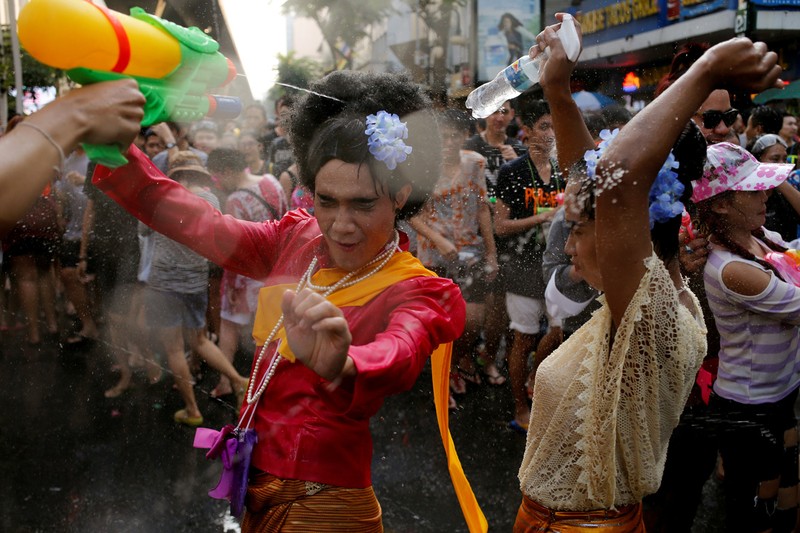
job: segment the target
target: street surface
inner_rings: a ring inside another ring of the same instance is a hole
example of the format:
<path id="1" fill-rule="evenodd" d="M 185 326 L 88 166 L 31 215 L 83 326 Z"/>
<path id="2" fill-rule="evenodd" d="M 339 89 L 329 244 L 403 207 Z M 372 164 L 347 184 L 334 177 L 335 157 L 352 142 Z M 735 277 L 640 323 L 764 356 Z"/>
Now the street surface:
<path id="1" fill-rule="evenodd" d="M 219 479 L 220 465 L 206 460 L 203 451 L 192 448 L 193 429 L 173 423 L 172 413 L 183 406 L 168 375 L 157 385 L 148 385 L 141 369 L 136 375 L 134 387 L 115 400 L 104 399 L 103 391 L 116 383 L 105 343 L 64 350 L 52 339 L 37 347 L 28 347 L 21 332 L 0 336 L 0 374 L 5 379 L 0 394 L 0 466 L 4 479 L 0 489 L 0 532 L 238 532 L 238 523 L 228 515 L 226 503 L 206 496 Z M 383 510 L 386 533 L 449 532 L 466 531 L 448 475 L 434 415 L 429 371 L 425 372 L 412 391 L 389 399 L 372 424 L 374 440 L 373 484 Z M 505 427 L 511 416 L 512 402 L 508 386 L 484 386 L 471 386 L 466 397 L 459 398 L 460 410 L 451 414 L 451 430 L 464 468 L 493 531 L 510 532 L 520 498 L 516 476 L 524 448 L 524 438 Z M 195 389 L 206 426 L 216 428 L 235 420 L 232 404 L 209 397 L 217 376 L 207 370 Z M 707 497 L 694 529 L 695 533 L 721 531 L 721 507 L 718 483 L 711 480 L 706 486 Z M 241 370 L 247 369 L 249 362 L 244 355 L 236 361 Z"/>

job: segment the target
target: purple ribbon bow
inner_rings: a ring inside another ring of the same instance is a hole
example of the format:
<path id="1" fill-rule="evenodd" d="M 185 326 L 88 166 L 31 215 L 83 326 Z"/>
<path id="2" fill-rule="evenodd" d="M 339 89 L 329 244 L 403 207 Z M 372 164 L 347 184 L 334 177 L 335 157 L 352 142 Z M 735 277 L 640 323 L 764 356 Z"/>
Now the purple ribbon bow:
<path id="1" fill-rule="evenodd" d="M 235 429 L 233 425 L 228 424 L 218 431 L 207 428 L 197 428 L 193 445 L 196 448 L 210 448 L 205 457 L 211 460 L 220 458 L 223 465 L 223 470 L 217 486 L 208 493 L 212 498 L 229 500 L 231 505 L 231 514 L 236 517 L 240 517 L 244 509 L 248 480 L 248 473 L 252 451 L 257 441 L 256 432 L 252 429 Z"/>
<path id="2" fill-rule="evenodd" d="M 195 435 L 193 447 L 198 448 L 209 448 L 205 458 L 213 460 L 221 458 L 223 469 L 220 479 L 216 487 L 207 494 L 213 498 L 230 500 L 232 493 L 234 475 L 233 466 L 238 443 L 233 432 L 235 426 L 228 424 L 219 431 L 208 428 L 198 428 Z"/>

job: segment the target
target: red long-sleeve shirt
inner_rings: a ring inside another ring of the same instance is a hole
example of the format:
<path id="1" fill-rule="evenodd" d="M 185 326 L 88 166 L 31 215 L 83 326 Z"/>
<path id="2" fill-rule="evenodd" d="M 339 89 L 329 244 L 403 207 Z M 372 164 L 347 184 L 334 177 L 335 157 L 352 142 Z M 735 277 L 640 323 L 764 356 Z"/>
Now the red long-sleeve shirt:
<path id="1" fill-rule="evenodd" d="M 418 277 L 395 283 L 362 306 L 342 308 L 353 338 L 348 354 L 353 359 L 358 373 L 351 384 L 333 389 L 320 377 L 300 363 L 282 362 L 259 402 L 254 421 L 259 440 L 252 457 L 252 465 L 277 477 L 319 482 L 342 487 L 361 488 L 371 485 L 372 443 L 368 423 L 386 396 L 410 389 L 436 346 L 459 338 L 464 326 L 466 308 L 458 288 L 449 280 L 433 277 Z M 160 233 L 186 245 L 226 269 L 263 281 L 266 286 L 298 282 L 313 258 L 318 256 L 321 268 L 333 266 L 316 219 L 303 210 L 290 212 L 279 221 L 249 222 L 222 215 L 207 203 L 164 176 L 139 150 L 132 148 L 127 155 L 132 163 L 112 171 L 98 166 L 93 182 L 128 211 Z M 254 381 L 258 384 L 269 363 L 264 360 Z"/>

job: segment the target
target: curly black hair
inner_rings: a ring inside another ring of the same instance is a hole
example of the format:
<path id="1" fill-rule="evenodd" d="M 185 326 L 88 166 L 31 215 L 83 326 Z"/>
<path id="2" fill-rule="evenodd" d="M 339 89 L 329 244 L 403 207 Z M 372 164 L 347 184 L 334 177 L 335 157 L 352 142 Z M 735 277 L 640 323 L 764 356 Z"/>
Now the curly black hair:
<path id="1" fill-rule="evenodd" d="M 398 214 L 398 219 L 407 219 L 416 214 L 429 197 L 439 176 L 441 147 L 437 122 L 430 101 L 421 87 L 411 81 L 406 75 L 349 71 L 335 71 L 310 86 L 311 92 L 304 95 L 296 102 L 289 120 L 288 128 L 302 184 L 313 192 L 317 173 L 329 161 L 334 159 L 367 166 L 377 191 L 386 191 L 392 198 L 406 183 L 412 186 L 411 196 Z M 408 125 L 408 138 L 404 141 L 414 151 L 392 171 L 370 154 L 365 132 L 367 116 L 382 110 L 397 115 Z"/>
<path id="2" fill-rule="evenodd" d="M 672 147 L 672 152 L 679 165 L 677 171 L 678 179 L 684 186 L 684 191 L 679 200 L 687 206 L 693 192 L 692 182 L 701 178 L 706 157 L 706 148 L 707 144 L 698 126 L 694 122 L 689 121 Z M 681 215 L 664 222 L 655 222 L 651 231 L 651 239 L 657 254 L 665 263 L 678 256 L 679 247 L 678 239 L 681 220 Z M 595 216 L 596 182 L 586 177 L 586 164 L 585 160 L 580 160 L 573 168 L 569 176 L 583 176 L 580 182 L 580 189 L 577 195 L 579 207 L 582 215 L 593 221 Z"/>

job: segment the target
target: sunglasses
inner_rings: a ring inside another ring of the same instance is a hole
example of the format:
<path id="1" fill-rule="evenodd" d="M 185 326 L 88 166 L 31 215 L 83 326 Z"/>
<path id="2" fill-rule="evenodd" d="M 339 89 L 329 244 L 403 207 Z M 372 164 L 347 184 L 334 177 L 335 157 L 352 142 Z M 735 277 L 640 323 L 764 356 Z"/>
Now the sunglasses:
<path id="1" fill-rule="evenodd" d="M 765 134 L 758 138 L 750 151 L 753 155 L 759 158 L 762 153 L 767 149 L 777 144 L 781 144 L 785 148 L 787 148 L 787 144 L 782 138 L 775 134 Z"/>
<path id="2" fill-rule="evenodd" d="M 726 111 L 712 110 L 705 111 L 701 115 L 704 129 L 714 129 L 718 125 L 720 121 L 723 121 L 726 126 L 729 127 L 735 122 L 739 113 L 737 109 L 733 108 Z"/>

